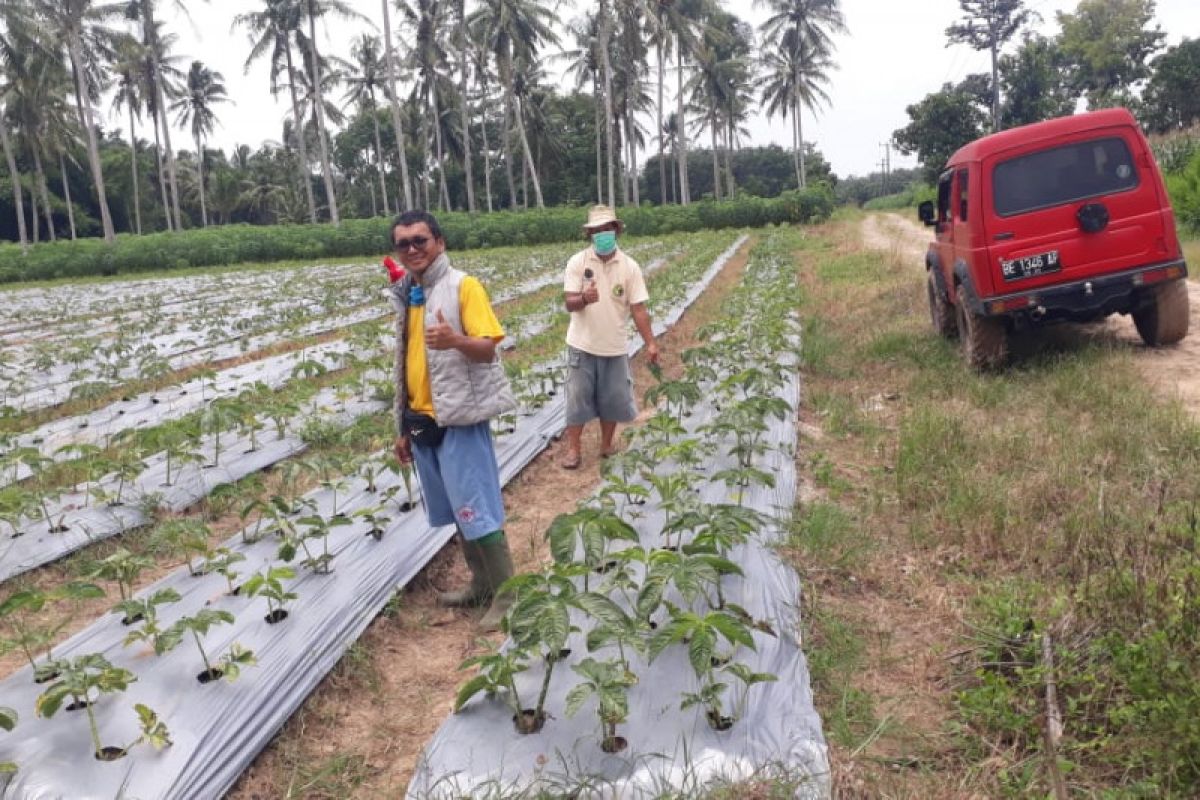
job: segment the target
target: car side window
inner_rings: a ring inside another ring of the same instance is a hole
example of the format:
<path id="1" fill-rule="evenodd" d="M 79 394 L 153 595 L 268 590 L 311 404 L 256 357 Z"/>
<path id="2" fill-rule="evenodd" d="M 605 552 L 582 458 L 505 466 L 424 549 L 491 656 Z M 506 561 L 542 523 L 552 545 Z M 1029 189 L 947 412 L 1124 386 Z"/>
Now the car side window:
<path id="1" fill-rule="evenodd" d="M 938 185 L 937 218 L 939 222 L 948 220 L 952 217 L 951 206 L 951 187 L 953 172 L 948 171 L 940 175 Z"/>
<path id="2" fill-rule="evenodd" d="M 958 213 L 960 221 L 966 221 L 968 218 L 968 197 L 969 175 L 968 170 L 964 168 L 957 171 L 957 185 Z"/>

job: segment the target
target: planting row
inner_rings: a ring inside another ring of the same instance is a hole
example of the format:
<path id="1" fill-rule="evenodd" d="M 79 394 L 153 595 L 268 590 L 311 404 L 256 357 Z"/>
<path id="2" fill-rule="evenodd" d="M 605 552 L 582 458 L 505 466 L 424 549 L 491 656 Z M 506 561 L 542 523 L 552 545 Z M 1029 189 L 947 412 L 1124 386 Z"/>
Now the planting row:
<path id="1" fill-rule="evenodd" d="M 159 509 L 181 511 L 208 496 L 214 489 L 305 451 L 310 436 L 350 426 L 356 418 L 385 409 L 390 398 L 386 369 L 371 368 L 371 362 L 383 363 L 383 352 L 360 351 L 363 368 L 336 385 L 316 393 L 303 406 L 278 398 L 260 383 L 240 397 L 214 399 L 191 426 L 165 426 L 153 440 L 165 450 L 143 458 L 130 449 L 108 458 L 97 447 L 67 446 L 67 451 L 88 461 L 83 487 L 65 493 L 39 479 L 39 473 L 54 462 L 31 448 L 13 450 L 9 456 L 33 478 L 24 489 L 0 493 L 0 518 L 10 529 L 0 561 L 0 581 L 60 558 L 89 544 L 147 524 Z M 531 409 L 539 409 L 561 380 L 560 366 L 555 362 L 535 371 L 513 371 L 517 396 Z M 651 280 L 664 298 L 676 298 L 711 255 L 710 246 L 701 248 L 673 274 L 675 283 Z M 392 342 L 373 337 L 359 343 L 376 351 Z M 497 432 L 512 430 L 516 414 L 497 420 Z M 538 374 L 538 389 L 532 392 L 528 374 Z"/>
<path id="2" fill-rule="evenodd" d="M 381 608 L 450 539 L 452 528 L 430 530 L 420 512 L 413 512 L 411 475 L 391 472 L 383 456 L 366 461 L 363 476 L 338 480 L 299 499 L 280 495 L 260 507 L 260 518 L 223 546 L 201 554 L 184 543 L 208 537 L 179 534 L 181 553 L 192 553 L 189 566 L 121 602 L 112 616 L 95 623 L 50 653 L 43 650 L 53 634 L 36 628 L 47 603 L 66 604 L 95 593 L 95 587 L 77 583 L 49 593 L 17 592 L 0 605 L 4 623 L 30 644 L 31 665 L 0 684 L 0 703 L 21 719 L 17 735 L 0 738 L 0 754 L 19 767 L 6 791 L 6 797 L 220 796 Z M 562 428 L 563 408 L 560 398 L 515 421 L 514 432 L 497 438 L 497 454 L 504 482 L 514 476 Z M 119 553 L 102 566 L 102 577 L 126 577 L 129 557 Z M 659 331 L 679 317 L 680 307 L 655 324 Z M 733 250 L 729 250 L 702 277 L 708 282 Z"/>
<path id="3" fill-rule="evenodd" d="M 54 316 L 55 309 L 44 310 L 45 324 L 58 334 L 6 347 L 0 360 L 0 396 L 10 408 L 29 410 L 57 404 L 73 397 L 90 397 L 105 393 L 126 382 L 153 378 L 174 370 L 245 355 L 283 341 L 326 333 L 378 316 L 378 289 L 383 283 L 382 271 L 374 265 L 357 265 L 316 272 L 313 268 L 257 272 L 262 284 L 250 287 L 240 279 L 230 291 L 165 313 L 161 297 L 143 298 L 144 306 L 126 311 L 114 300 L 117 311 L 110 319 L 83 318 L 70 325 Z M 456 263 L 481 278 L 496 296 L 554 282 L 572 248 L 558 245 L 533 251 L 505 251 L 494 254 L 457 254 Z M 91 288 L 100 293 L 107 284 Z"/>
<path id="4" fill-rule="evenodd" d="M 510 638 L 503 646 L 463 662 L 472 674 L 457 693 L 456 710 L 427 746 L 407 795 L 411 798 L 536 796 L 571 796 L 586 791 L 608 796 L 645 797 L 701 792 L 715 782 L 770 777 L 773 771 L 799 781 L 801 798 L 829 796 L 827 756 L 798 639 L 798 580 L 772 552 L 794 503 L 794 408 L 799 398 L 796 321 L 789 315 L 796 285 L 781 242 L 770 242 L 755 251 L 742 289 L 727 302 L 723 319 L 700 332 L 706 344 L 684 354 L 686 374 L 679 380 L 661 380 L 646 396 L 661 408 L 606 465 L 606 480 L 598 493 L 575 512 L 557 517 L 546 532 L 553 561 L 542 573 L 515 577 L 501 589 L 515 598 L 503 625 Z"/>

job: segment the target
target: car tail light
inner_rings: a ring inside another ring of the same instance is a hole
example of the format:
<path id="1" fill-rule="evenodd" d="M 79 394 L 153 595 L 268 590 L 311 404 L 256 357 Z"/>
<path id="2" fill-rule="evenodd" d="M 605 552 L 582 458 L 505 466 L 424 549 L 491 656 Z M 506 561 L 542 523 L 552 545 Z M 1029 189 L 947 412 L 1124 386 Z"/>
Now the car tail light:
<path id="1" fill-rule="evenodd" d="M 1017 310 L 1035 307 L 1038 303 L 1036 296 L 1025 296 L 1015 297 L 992 301 L 988 303 L 988 309 L 991 314 L 999 314 Z"/>
<path id="2" fill-rule="evenodd" d="M 1172 266 L 1168 267 L 1149 270 L 1133 276 L 1132 283 L 1137 286 L 1141 286 L 1178 278 L 1183 277 L 1183 268 L 1179 266 Z"/>

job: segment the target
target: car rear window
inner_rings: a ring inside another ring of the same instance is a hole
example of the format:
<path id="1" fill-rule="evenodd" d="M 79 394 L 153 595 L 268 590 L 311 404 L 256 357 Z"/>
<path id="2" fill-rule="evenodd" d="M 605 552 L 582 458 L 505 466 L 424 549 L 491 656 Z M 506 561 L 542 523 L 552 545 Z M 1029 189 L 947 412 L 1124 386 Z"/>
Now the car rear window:
<path id="1" fill-rule="evenodd" d="M 1123 139 L 1114 137 L 1070 144 L 1018 157 L 998 164 L 993 172 L 993 199 L 997 215 L 1010 216 L 1033 210 L 1067 203 L 1088 197 L 1124 191 L 1137 186 L 1138 178 L 1131 153 Z"/>

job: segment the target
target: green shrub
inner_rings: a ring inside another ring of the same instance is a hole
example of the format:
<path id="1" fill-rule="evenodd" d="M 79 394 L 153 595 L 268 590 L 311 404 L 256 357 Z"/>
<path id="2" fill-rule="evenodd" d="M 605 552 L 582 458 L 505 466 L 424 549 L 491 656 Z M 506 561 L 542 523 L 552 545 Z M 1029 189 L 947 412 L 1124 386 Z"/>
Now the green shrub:
<path id="1" fill-rule="evenodd" d="M 1182 171 L 1175 173 L 1169 173 L 1165 176 L 1168 190 L 1177 222 L 1185 231 L 1200 234 L 1200 150 L 1197 150 Z"/>
<path id="2" fill-rule="evenodd" d="M 140 236 L 121 234 L 111 246 L 99 239 L 63 240 L 31 246 L 25 254 L 16 245 L 0 245 L 0 282 L 69 278 L 257 262 L 380 255 L 387 249 L 387 219 L 344 220 L 340 227 L 329 225 L 252 226 L 236 225 Z M 827 218 L 833 210 L 833 196 L 827 187 L 820 186 L 767 199 L 748 197 L 719 202 L 705 201 L 689 205 L 620 209 L 630 235 L 654 235 L 707 228 L 760 227 L 768 224 L 813 222 Z M 459 250 L 512 245 L 535 245 L 582 238 L 583 208 L 559 208 L 471 215 L 461 211 L 438 214 L 450 249 Z"/>
<path id="3" fill-rule="evenodd" d="M 921 202 L 928 200 L 934 200 L 936 196 L 936 191 L 934 187 L 919 183 L 913 183 L 901 192 L 871 199 L 864 204 L 863 208 L 867 210 L 891 210 L 913 208 Z"/>

